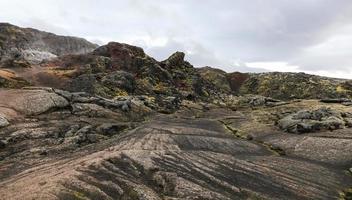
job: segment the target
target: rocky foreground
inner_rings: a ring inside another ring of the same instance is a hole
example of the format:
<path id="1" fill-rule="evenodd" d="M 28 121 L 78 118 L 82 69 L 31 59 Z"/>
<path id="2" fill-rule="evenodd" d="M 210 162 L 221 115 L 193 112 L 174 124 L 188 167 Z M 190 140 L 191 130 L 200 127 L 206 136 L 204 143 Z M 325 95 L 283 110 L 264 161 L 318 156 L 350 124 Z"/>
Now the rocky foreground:
<path id="1" fill-rule="evenodd" d="M 66 42 L 59 47 L 68 51 L 59 55 L 56 45 L 35 45 L 28 39 L 22 41 L 22 37 L 30 37 L 31 29 L 23 29 L 7 24 L 0 24 L 1 65 L 0 72 L 0 199 L 149 199 L 198 199 L 352 199 L 352 81 L 327 78 L 304 74 L 282 73 L 249 74 L 239 73 L 228 73 L 209 67 L 199 69 L 184 60 L 184 53 L 177 52 L 164 61 L 159 62 L 144 53 L 141 48 L 113 42 L 89 51 L 94 45 L 80 39 L 70 38 L 74 47 L 64 48 Z M 50 44 L 67 39 L 50 35 Z M 37 61 L 49 52 L 50 56 Z M 27 54 L 29 49 L 37 54 Z M 48 37 L 42 32 L 39 37 Z"/>

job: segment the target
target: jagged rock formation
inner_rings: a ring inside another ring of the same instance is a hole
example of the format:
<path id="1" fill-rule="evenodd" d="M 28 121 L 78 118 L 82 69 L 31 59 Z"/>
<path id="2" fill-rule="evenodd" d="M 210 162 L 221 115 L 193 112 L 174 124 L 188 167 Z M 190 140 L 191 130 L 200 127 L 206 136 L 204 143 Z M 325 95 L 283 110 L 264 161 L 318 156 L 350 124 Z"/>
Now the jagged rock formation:
<path id="1" fill-rule="evenodd" d="M 266 73 L 262 74 L 228 73 L 208 67 L 197 69 L 185 60 L 185 54 L 177 51 L 164 61 L 158 61 L 149 56 L 139 47 L 113 42 L 91 51 L 78 52 L 83 41 L 62 37 L 63 47 L 55 43 L 45 44 L 41 51 L 58 50 L 56 56 L 37 65 L 23 56 L 0 69 L 0 199 L 131 199 L 135 200 L 206 199 L 349 199 L 352 194 L 352 129 L 351 85 L 350 81 L 326 78 L 298 73 Z M 24 33 L 14 37 L 18 47 L 29 47 L 47 33 L 14 27 Z M 70 50 L 75 51 L 63 56 L 59 52 Z M 11 38 L 11 32 L 3 32 L 7 38 Z M 9 46 L 3 46 L 2 52 L 7 52 Z"/>
<path id="2" fill-rule="evenodd" d="M 211 96 L 217 96 L 221 91 L 218 87 L 208 80 L 202 78 L 196 69 L 191 64 L 184 60 L 184 53 L 177 52 L 164 61 L 159 62 L 147 55 L 141 48 L 116 42 L 112 42 L 98 48 L 91 53 L 78 55 L 70 55 L 60 56 L 49 61 L 43 62 L 40 66 L 27 69 L 23 69 L 24 79 L 33 85 L 61 88 L 71 91 L 82 91 L 110 98 L 123 95 L 171 96 L 185 98 L 185 99 L 208 98 Z M 31 76 L 26 75 L 31 73 Z"/>

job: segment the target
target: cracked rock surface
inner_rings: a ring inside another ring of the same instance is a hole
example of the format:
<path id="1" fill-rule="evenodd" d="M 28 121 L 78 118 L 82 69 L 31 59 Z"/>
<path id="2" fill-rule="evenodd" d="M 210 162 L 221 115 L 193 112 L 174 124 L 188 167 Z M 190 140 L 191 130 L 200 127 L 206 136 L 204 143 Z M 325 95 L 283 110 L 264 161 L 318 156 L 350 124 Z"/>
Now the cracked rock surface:
<path id="1" fill-rule="evenodd" d="M 9 125 L 0 129 L 0 199 L 222 199 L 331 199 L 349 196 L 348 189 L 352 184 L 352 178 L 346 171 L 351 168 L 352 159 L 352 134 L 348 127 L 331 131 L 300 134 L 289 134 L 277 128 L 275 121 L 285 116 L 290 116 L 288 110 L 293 113 L 315 106 L 317 110 L 331 112 L 317 101 L 303 101 L 257 109 L 245 108 L 235 111 L 212 104 L 202 104 L 184 100 L 176 112 L 169 114 L 156 113 L 142 102 L 141 98 L 126 100 L 108 100 L 100 97 L 43 88 L 26 90 L 5 90 L 1 91 L 8 98 L 1 98 L 2 115 L 9 119 Z M 29 102 L 35 99 L 43 105 L 39 108 L 33 106 L 28 110 L 13 106 L 10 102 Z M 332 105 L 334 110 L 347 109 L 341 105 Z M 129 105 L 129 110 L 124 110 L 120 104 Z"/>

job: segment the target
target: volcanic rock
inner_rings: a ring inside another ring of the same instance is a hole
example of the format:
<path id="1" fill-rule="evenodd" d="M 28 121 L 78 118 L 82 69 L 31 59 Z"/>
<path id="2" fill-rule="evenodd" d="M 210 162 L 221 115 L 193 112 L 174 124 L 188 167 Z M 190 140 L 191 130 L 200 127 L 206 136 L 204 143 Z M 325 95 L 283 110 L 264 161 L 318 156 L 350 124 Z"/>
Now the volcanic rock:
<path id="1" fill-rule="evenodd" d="M 321 109 L 311 111 L 307 110 L 303 110 L 296 113 L 290 115 L 278 121 L 278 126 L 282 129 L 288 132 L 293 133 L 301 133 L 314 132 L 322 130 L 332 130 L 341 129 L 345 127 L 347 122 L 348 127 L 352 116 L 350 113 L 343 113 L 327 108 L 319 108 Z"/>

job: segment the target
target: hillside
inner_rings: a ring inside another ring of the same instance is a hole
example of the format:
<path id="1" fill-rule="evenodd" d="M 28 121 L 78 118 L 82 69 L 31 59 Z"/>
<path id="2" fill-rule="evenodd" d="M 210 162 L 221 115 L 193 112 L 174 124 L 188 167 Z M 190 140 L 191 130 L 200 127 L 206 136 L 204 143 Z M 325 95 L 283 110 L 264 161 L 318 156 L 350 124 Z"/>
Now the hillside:
<path id="1" fill-rule="evenodd" d="M 67 54 L 78 54 L 90 52 L 95 49 L 97 45 L 91 43 L 84 39 L 75 37 L 61 36 L 56 35 L 51 33 L 45 32 L 30 28 L 23 28 L 6 23 L 0 23 L 0 54 L 1 58 L 0 63 L 7 65 L 15 64 L 19 62 L 23 62 L 26 61 L 30 63 L 38 63 L 45 59 L 48 59 Z"/>

